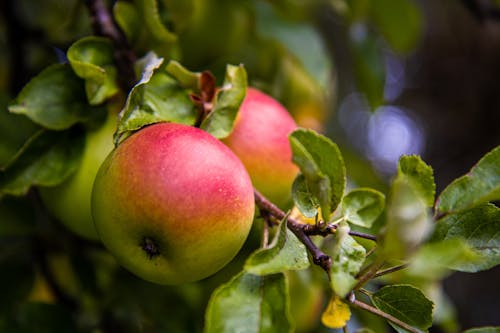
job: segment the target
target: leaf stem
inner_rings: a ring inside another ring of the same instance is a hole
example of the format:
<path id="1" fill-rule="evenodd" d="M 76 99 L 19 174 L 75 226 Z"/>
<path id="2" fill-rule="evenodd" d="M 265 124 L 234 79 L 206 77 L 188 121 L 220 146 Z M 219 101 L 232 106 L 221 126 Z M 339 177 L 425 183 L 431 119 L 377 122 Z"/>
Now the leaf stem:
<path id="1" fill-rule="evenodd" d="M 356 285 L 353 289 L 353 290 L 357 290 L 363 286 L 377 274 L 377 272 L 384 263 L 384 260 L 378 259 L 376 258 L 374 262 L 370 265 L 368 267 L 366 271 L 362 273 L 358 279 L 358 283 Z"/>
<path id="2" fill-rule="evenodd" d="M 349 302 L 355 306 L 379 316 L 391 322 L 412 333 L 422 333 L 421 331 L 415 328 L 393 316 L 372 306 L 358 300 L 353 296 L 349 298 Z"/>
<path id="3" fill-rule="evenodd" d="M 384 275 L 388 274 L 404 269 L 408 267 L 409 265 L 410 264 L 407 263 L 403 264 L 395 266 L 379 271 L 375 274 L 374 274 L 373 278 L 379 277 Z"/>

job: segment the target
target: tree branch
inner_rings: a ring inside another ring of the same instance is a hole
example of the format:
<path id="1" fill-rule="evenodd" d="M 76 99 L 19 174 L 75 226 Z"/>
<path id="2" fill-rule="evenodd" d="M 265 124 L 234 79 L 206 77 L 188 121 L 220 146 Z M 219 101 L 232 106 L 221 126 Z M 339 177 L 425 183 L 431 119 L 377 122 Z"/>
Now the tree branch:
<path id="1" fill-rule="evenodd" d="M 393 316 L 387 313 L 367 304 L 363 302 L 359 301 L 355 299 L 354 294 L 351 295 L 353 296 L 349 298 L 349 302 L 355 306 L 379 316 L 391 322 L 412 333 L 422 333 L 421 331 L 415 328 Z"/>
<path id="2" fill-rule="evenodd" d="M 99 36 L 103 36 L 109 38 L 113 43 L 115 47 L 114 57 L 119 75 L 119 83 L 123 91 L 127 93 L 133 86 L 136 82 L 136 76 L 134 70 L 134 63 L 136 60 L 136 56 L 132 50 L 125 36 L 116 24 L 111 15 L 104 1 L 105 0 L 86 0 L 85 2 L 91 16 L 94 33 Z"/>

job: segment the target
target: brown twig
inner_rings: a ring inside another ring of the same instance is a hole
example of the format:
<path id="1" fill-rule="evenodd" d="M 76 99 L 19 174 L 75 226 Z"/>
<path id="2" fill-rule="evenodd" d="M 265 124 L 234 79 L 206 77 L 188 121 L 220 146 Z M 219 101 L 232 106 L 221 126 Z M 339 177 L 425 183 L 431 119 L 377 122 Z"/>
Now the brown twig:
<path id="1" fill-rule="evenodd" d="M 288 215 L 287 222 L 287 226 L 305 246 L 311 255 L 314 263 L 322 267 L 329 275 L 331 263 L 331 258 L 323 252 L 314 244 L 309 236 L 304 231 L 305 224 L 302 224 Z M 271 215 L 280 220 L 284 219 L 286 215 L 285 213 L 256 190 L 254 190 L 255 201 L 260 210 Z"/>
<path id="2" fill-rule="evenodd" d="M 85 2 L 91 16 L 94 33 L 99 36 L 103 36 L 109 38 L 113 43 L 115 47 L 115 51 L 114 55 L 115 61 L 119 75 L 119 83 L 122 89 L 127 92 L 131 89 L 136 82 L 136 76 L 134 70 L 134 64 L 136 57 L 123 33 L 118 27 L 105 4 L 104 0 L 86 0 Z"/>
<path id="3" fill-rule="evenodd" d="M 385 275 L 401 270 L 406 268 L 410 265 L 406 263 L 407 264 L 403 264 L 385 269 L 381 271 L 378 271 L 375 275 L 374 273 L 373 278 L 379 277 Z"/>
<path id="4" fill-rule="evenodd" d="M 372 313 L 381 317 L 412 333 L 422 333 L 421 331 L 415 328 L 393 316 L 387 313 L 365 303 L 355 299 L 354 294 L 351 295 L 353 296 L 349 298 L 349 302 L 355 306 L 362 309 Z"/>

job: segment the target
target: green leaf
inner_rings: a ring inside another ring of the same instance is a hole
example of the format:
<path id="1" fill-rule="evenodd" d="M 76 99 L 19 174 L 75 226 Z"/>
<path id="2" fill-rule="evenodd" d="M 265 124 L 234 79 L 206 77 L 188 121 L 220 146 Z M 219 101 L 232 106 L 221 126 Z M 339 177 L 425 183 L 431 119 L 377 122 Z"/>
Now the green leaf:
<path id="1" fill-rule="evenodd" d="M 464 331 L 463 333 L 500 333 L 500 327 L 483 327 L 479 328 L 475 328 Z"/>
<path id="2" fill-rule="evenodd" d="M 173 33 L 168 30 L 166 26 L 162 23 L 159 12 L 158 7 L 158 0 L 136 0 L 135 2 L 140 9 L 143 15 L 143 23 L 145 23 L 149 31 L 155 39 L 161 42 L 167 43 L 171 43 L 177 41 L 177 36 Z"/>
<path id="3" fill-rule="evenodd" d="M 168 75 L 162 65 L 163 59 L 151 53 L 143 59 L 143 67 L 142 78 L 132 89 L 127 99 L 126 105 L 121 112 L 121 116 L 115 136 L 115 143 L 117 143 L 124 134 L 137 130 L 144 126 L 154 123 L 165 121 L 193 125 L 196 119 L 196 109 L 194 104 L 189 97 L 189 92 L 180 86 L 177 80 Z"/>
<path id="4" fill-rule="evenodd" d="M 242 65 L 238 66 L 228 65 L 226 68 L 226 74 L 223 86 L 217 93 L 215 104 L 213 109 L 203 121 L 200 127 L 217 138 L 221 139 L 226 137 L 231 133 L 240 107 L 246 95 L 247 83 L 247 75 L 246 71 Z"/>
<path id="5" fill-rule="evenodd" d="M 339 149 L 336 144 L 332 142 L 327 138 L 311 130 L 298 129 L 291 133 L 289 137 L 293 155 L 293 161 L 300 169 L 306 181 L 307 186 L 314 197 L 314 201 L 319 203 L 324 221 L 329 221 L 331 213 L 333 213 L 339 204 L 344 193 L 346 182 L 346 172 L 342 156 Z"/>
<path id="6" fill-rule="evenodd" d="M 383 210 L 385 205 L 385 196 L 381 193 L 375 190 L 367 188 L 359 188 L 361 189 L 356 189 L 347 194 L 343 199 L 342 204 L 342 208 L 344 216 L 349 222 L 363 227 L 370 228 L 375 220 L 379 217 Z"/>
<path id="7" fill-rule="evenodd" d="M 500 146 L 498 146 L 488 153 L 465 175 L 455 180 L 449 185 L 444 190 L 440 195 L 437 202 L 437 209 L 441 214 L 452 213 L 462 211 L 467 209 L 489 201 L 500 200 Z"/>
<path id="8" fill-rule="evenodd" d="M 78 131 L 73 131 L 55 132 L 42 129 L 33 135 L 24 146 L 19 153 L 19 157 L 4 171 L 0 173 L 0 196 L 5 194 L 20 195 L 24 195 L 30 187 L 35 185 L 48 186 L 53 186 L 62 182 L 78 168 L 84 148 L 84 136 Z"/>
<path id="9" fill-rule="evenodd" d="M 422 14 L 420 8 L 411 0 L 378 0 L 370 5 L 371 16 L 375 24 L 393 50 L 402 53 L 407 53 L 415 49 L 422 35 Z"/>
<path id="10" fill-rule="evenodd" d="M 422 197 L 409 180 L 408 177 L 397 177 L 392 184 L 391 188 L 391 192 L 387 208 L 387 219 L 385 231 L 382 241 L 382 246 L 384 255 L 393 259 L 403 259 L 411 255 L 426 238 L 432 230 L 433 226 L 431 219 L 429 215 L 429 210 Z"/>
<path id="11" fill-rule="evenodd" d="M 424 200 L 427 206 L 431 207 L 434 205 L 435 185 L 432 167 L 423 162 L 419 156 L 413 155 L 408 156 L 402 156 L 399 161 L 398 166 L 398 177 L 406 176 L 408 178 L 408 182 L 419 192 L 419 194 Z"/>
<path id="12" fill-rule="evenodd" d="M 378 309 L 387 313 L 414 327 L 422 330 L 426 332 L 432 324 L 432 319 L 433 303 L 425 297 L 425 295 L 418 289 L 409 285 L 390 285 L 382 288 L 373 294 L 371 297 L 372 302 Z M 407 331 L 392 323 L 390 323 L 397 331 L 402 333 Z"/>
<path id="13" fill-rule="evenodd" d="M 264 276 L 258 276 L 246 273 L 240 273 L 227 283 L 215 290 L 210 299 L 205 316 L 205 333 L 243 332 L 254 333 L 277 332 L 293 332 L 290 324 L 289 303 L 289 297 L 287 289 L 287 282 L 283 274 L 279 274 Z"/>
<path id="14" fill-rule="evenodd" d="M 18 311 L 17 318 L 20 332 L 28 332 L 51 333 L 55 332 L 68 333 L 77 331 L 76 324 L 72 319 L 73 317 L 67 309 L 61 306 L 54 304 L 50 304 L 35 302 L 31 302 L 22 305 Z"/>
<path id="15" fill-rule="evenodd" d="M 138 9 L 136 5 L 132 3 L 125 1 L 117 1 L 113 7 L 113 16 L 120 28 L 126 36 L 128 41 L 132 44 L 136 43 L 140 35 L 143 30 L 143 22 Z"/>
<path id="16" fill-rule="evenodd" d="M 9 111 L 18 114 L 24 114 L 36 123 L 49 129 L 58 130 L 66 129 L 78 122 L 86 120 L 90 116 L 93 111 L 88 104 L 85 93 L 84 82 L 76 76 L 70 66 L 66 64 L 57 64 L 48 67 L 28 83 L 22 90 L 15 100 L 9 107 Z"/>
<path id="17" fill-rule="evenodd" d="M 104 101 L 118 92 L 119 88 L 116 82 L 116 69 L 114 65 L 114 50 L 112 42 L 107 38 L 91 36 L 83 38 L 76 42 L 68 49 L 67 56 L 71 66 L 76 74 L 81 78 L 85 80 L 85 88 L 88 100 L 91 105 L 95 105 L 103 103 Z"/>
<path id="18" fill-rule="evenodd" d="M 500 264 L 500 209 L 492 204 L 484 204 L 466 211 L 446 216 L 437 222 L 435 231 L 431 240 L 436 241 L 448 240 L 457 238 L 465 241 L 468 246 L 473 249 L 480 258 L 480 262 L 469 262 L 455 265 L 454 269 L 467 272 L 475 272 L 488 269 Z"/>
<path id="19" fill-rule="evenodd" d="M 171 60 L 166 67 L 166 72 L 171 76 L 177 80 L 182 87 L 186 89 L 199 90 L 200 88 L 200 83 L 201 73 L 196 72 L 192 72 L 185 68 L 179 62 Z"/>
<path id="20" fill-rule="evenodd" d="M 425 244 L 420 248 L 410 260 L 410 265 L 407 269 L 407 273 L 413 276 L 419 277 L 426 280 L 439 280 L 449 275 L 451 269 L 472 265 L 479 263 L 481 258 L 463 239 L 456 238 L 452 238 L 441 241 Z"/>
<path id="21" fill-rule="evenodd" d="M 247 260 L 244 267 L 246 272 L 257 275 L 267 275 L 279 273 L 288 270 L 299 270 L 307 268 L 310 264 L 305 246 L 300 242 L 297 238 L 287 227 L 286 219 L 284 219 L 279 226 L 279 230 L 276 234 L 270 246 L 267 248 L 260 249 L 253 253 Z"/>
<path id="22" fill-rule="evenodd" d="M 303 174 L 299 174 L 294 181 L 292 187 L 292 197 L 295 204 L 299 210 L 304 216 L 308 218 L 312 218 L 316 216 L 318 212 L 319 203 L 316 201 L 308 187 L 307 182 Z"/>
<path id="23" fill-rule="evenodd" d="M 332 288 L 337 295 L 343 298 L 350 292 L 357 282 L 355 277 L 359 272 L 365 260 L 366 251 L 365 248 L 355 241 L 354 238 L 348 235 L 349 228 L 347 224 L 343 224 L 341 223 L 337 229 L 336 238 L 336 242 L 332 251 L 328 249 L 326 250 L 332 259 L 330 274 L 330 281 Z"/>

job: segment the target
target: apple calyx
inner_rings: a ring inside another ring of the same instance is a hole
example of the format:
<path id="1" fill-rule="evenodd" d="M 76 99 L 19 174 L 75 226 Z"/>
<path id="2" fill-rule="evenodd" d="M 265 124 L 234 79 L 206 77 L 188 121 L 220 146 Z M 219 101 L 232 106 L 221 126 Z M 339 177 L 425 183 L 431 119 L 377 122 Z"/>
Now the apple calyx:
<path id="1" fill-rule="evenodd" d="M 160 252 L 159 247 L 156 241 L 149 237 L 144 237 L 140 245 L 142 249 L 146 252 L 146 254 L 150 260 L 159 255 L 160 255 Z"/>

